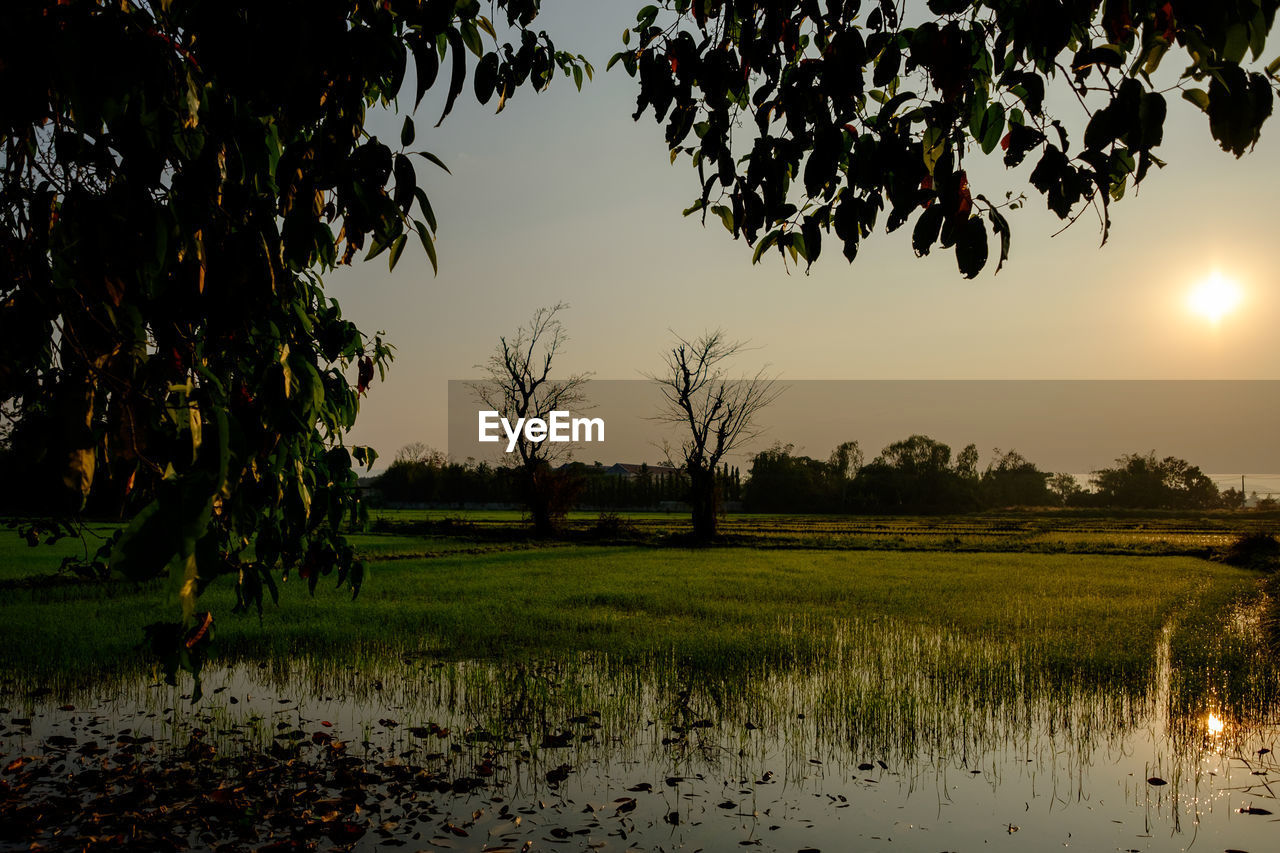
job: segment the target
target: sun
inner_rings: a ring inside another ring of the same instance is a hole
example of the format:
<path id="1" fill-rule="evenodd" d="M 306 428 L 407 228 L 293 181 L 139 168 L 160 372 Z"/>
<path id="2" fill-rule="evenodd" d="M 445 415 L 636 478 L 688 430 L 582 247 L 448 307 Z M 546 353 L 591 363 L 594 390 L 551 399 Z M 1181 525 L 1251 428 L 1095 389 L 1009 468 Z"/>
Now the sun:
<path id="1" fill-rule="evenodd" d="M 1188 303 L 1191 310 L 1216 324 L 1237 307 L 1242 299 L 1241 290 L 1235 282 L 1215 272 L 1193 289 L 1189 294 Z"/>

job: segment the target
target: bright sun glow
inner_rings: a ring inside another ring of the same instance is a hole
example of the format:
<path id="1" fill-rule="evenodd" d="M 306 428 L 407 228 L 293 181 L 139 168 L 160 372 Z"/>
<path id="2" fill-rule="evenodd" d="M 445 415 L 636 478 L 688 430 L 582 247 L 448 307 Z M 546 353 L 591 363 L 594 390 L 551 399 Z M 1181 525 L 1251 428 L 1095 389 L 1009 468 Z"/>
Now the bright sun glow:
<path id="1" fill-rule="evenodd" d="M 1215 272 L 1192 291 L 1189 297 L 1189 306 L 1196 313 L 1216 324 L 1227 314 L 1234 310 L 1241 301 L 1242 295 L 1239 286 L 1234 282 Z"/>
<path id="2" fill-rule="evenodd" d="M 1220 734 L 1224 728 L 1224 723 L 1216 714 L 1210 713 L 1207 719 L 1207 729 L 1210 734 Z"/>

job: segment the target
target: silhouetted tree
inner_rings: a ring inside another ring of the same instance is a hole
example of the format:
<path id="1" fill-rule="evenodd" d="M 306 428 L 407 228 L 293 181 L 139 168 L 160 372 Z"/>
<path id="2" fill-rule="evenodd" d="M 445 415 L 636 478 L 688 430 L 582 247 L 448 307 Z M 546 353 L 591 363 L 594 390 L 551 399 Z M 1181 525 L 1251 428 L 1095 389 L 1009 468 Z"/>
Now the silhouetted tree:
<path id="1" fill-rule="evenodd" d="M 1128 454 L 1118 458 L 1116 467 L 1100 469 L 1093 473 L 1098 502 L 1107 506 L 1130 508 L 1209 508 L 1219 504 L 1218 490 L 1213 482 L 1196 467 L 1184 460 L 1174 457 L 1157 458 L 1153 451 L 1146 454 Z"/>
<path id="2" fill-rule="evenodd" d="M 842 511 L 849 510 L 851 485 L 856 478 L 864 462 L 864 455 L 857 441 L 847 441 L 838 445 L 832 453 L 828 461 L 829 475 L 834 483 L 838 508 Z"/>
<path id="3" fill-rule="evenodd" d="M 1067 473 L 1055 473 L 1046 480 L 1046 486 L 1055 497 L 1057 503 L 1063 506 L 1074 505 L 1081 496 L 1085 494 L 1084 489 L 1076 477 Z"/>
<path id="4" fill-rule="evenodd" d="M 376 480 L 377 487 L 384 499 L 393 502 L 415 503 L 419 502 L 426 503 L 440 500 L 443 470 L 447 464 L 447 457 L 442 453 L 433 449 L 421 442 L 415 442 L 402 447 L 391 464 Z"/>
<path id="5" fill-rule="evenodd" d="M 997 449 L 996 456 L 983 473 L 980 486 L 982 503 L 989 507 L 1028 506 L 1045 506 L 1060 503 L 1060 499 L 1050 491 L 1047 484 L 1051 475 L 1038 469 L 1035 465 L 1015 450 L 1004 453 Z"/>
<path id="6" fill-rule="evenodd" d="M 501 337 L 495 352 L 481 368 L 488 377 L 471 388 L 482 404 L 514 425 L 521 419 L 548 419 L 554 410 L 581 411 L 586 401 L 585 388 L 590 374 L 577 374 L 558 380 L 550 378 L 553 361 L 567 341 L 567 336 L 557 315 L 568 307 L 564 302 L 536 311 L 528 323 L 520 327 L 512 337 Z M 525 498 L 536 534 L 551 534 L 571 507 L 580 485 L 570 471 L 557 470 L 552 464 L 568 457 L 570 444 L 531 440 L 522 429 L 516 439 L 515 450 L 523 476 Z"/>
<path id="7" fill-rule="evenodd" d="M 976 482 L 971 467 L 952 466 L 950 447 L 927 436 L 913 435 L 906 439 L 887 445 L 877 458 L 863 467 L 855 485 L 863 508 L 880 512 L 951 512 L 974 509 L 977 505 Z M 963 464 L 971 465 L 976 449 L 969 453 L 967 447 Z"/>
<path id="8" fill-rule="evenodd" d="M 755 454 L 744 494 L 746 509 L 755 512 L 828 512 L 833 510 L 839 494 L 832 486 L 839 485 L 833 475 L 833 467 L 828 463 L 805 456 L 793 455 L 794 445 L 777 443 L 770 448 Z"/>
<path id="9" fill-rule="evenodd" d="M 1238 510 L 1244 507 L 1245 499 L 1245 495 L 1243 491 L 1232 487 L 1221 492 L 1220 497 L 1220 502 L 1223 508 L 1233 510 Z"/>
<path id="10" fill-rule="evenodd" d="M 688 476 L 694 533 L 698 538 L 711 538 L 716 534 L 719 499 L 716 471 L 726 454 L 758 435 L 757 417 L 782 391 L 762 368 L 749 378 L 731 379 L 728 373 L 730 362 L 744 349 L 745 343 L 727 340 L 720 330 L 705 333 L 693 342 L 677 336 L 675 345 L 666 355 L 664 373 L 650 377 L 660 384 L 665 403 L 657 419 L 683 427 L 684 436 L 679 445 L 679 453 Z"/>

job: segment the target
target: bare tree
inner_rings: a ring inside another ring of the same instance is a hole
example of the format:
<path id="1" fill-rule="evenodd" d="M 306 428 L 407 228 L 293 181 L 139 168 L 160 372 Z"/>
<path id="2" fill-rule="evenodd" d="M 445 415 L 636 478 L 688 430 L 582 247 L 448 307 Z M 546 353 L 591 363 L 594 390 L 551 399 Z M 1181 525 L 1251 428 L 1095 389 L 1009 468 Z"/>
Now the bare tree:
<path id="1" fill-rule="evenodd" d="M 838 495 L 840 510 L 847 510 L 849 503 L 849 493 L 850 487 L 864 463 L 864 454 L 857 441 L 844 441 L 836 447 L 830 455 L 828 465 L 834 479 Z"/>
<path id="2" fill-rule="evenodd" d="M 776 384 L 776 379 L 766 375 L 766 366 L 752 376 L 736 379 L 728 376 L 729 363 L 746 347 L 745 342 L 727 340 L 723 331 L 716 329 L 690 341 L 676 335 L 674 347 L 666 354 L 664 373 L 649 376 L 660 384 L 665 401 L 657 420 L 685 426 L 689 430 L 679 444 L 679 453 L 689 477 L 694 533 L 698 538 L 711 538 L 716 534 L 719 493 L 716 478 L 717 467 L 728 453 L 757 437 L 760 429 L 756 419 L 761 410 L 773 402 L 784 389 Z"/>
<path id="3" fill-rule="evenodd" d="M 395 462 L 401 462 L 410 464 L 433 465 L 437 467 L 443 467 L 448 461 L 446 454 L 420 441 L 414 441 L 401 447 L 395 457 Z"/>
<path id="4" fill-rule="evenodd" d="M 583 410 L 586 402 L 585 386 L 590 373 L 575 374 L 563 379 L 550 379 L 553 362 L 569 339 L 557 314 L 569 307 L 565 302 L 537 310 L 528 323 L 522 326 L 511 337 L 503 336 L 486 363 L 477 366 L 487 377 L 470 387 L 483 405 L 514 425 L 522 419 L 548 419 L 552 411 L 560 410 Z M 537 534 L 550 534 L 567 511 L 574 496 L 574 485 L 569 475 L 554 468 L 553 463 L 566 459 L 571 453 L 571 444 L 531 441 L 522 430 L 517 436 L 514 451 L 518 459 L 517 465 L 523 473 L 525 497 Z"/>

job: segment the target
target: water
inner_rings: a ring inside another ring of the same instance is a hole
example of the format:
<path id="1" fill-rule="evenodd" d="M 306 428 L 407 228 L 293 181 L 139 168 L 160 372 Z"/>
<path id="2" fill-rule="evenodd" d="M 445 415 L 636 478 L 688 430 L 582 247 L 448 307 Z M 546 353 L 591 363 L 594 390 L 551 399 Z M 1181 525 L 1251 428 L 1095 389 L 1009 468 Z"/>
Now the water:
<path id="1" fill-rule="evenodd" d="M 591 656 L 538 663 L 442 662 L 413 657 L 357 668 L 298 663 L 285 667 L 237 666 L 205 674 L 206 699 L 193 707 L 181 691 L 141 680 L 60 694 L 31 696 L 28 685 L 7 684 L 0 698 L 0 745 L 5 773 L 4 821 L 46 799 L 62 810 L 37 840 L 69 850 L 92 828 L 92 815 L 129 788 L 140 767 L 160 768 L 158 791 L 194 790 L 190 806 L 218 817 L 186 822 L 179 807 L 148 818 L 177 823 L 191 845 L 247 849 L 275 838 L 308 838 L 322 849 L 508 849 L 783 850 L 1174 850 L 1275 850 L 1279 841 L 1280 717 L 1270 710 L 1226 702 L 1214 680 L 1179 678 L 1165 641 L 1152 651 L 1151 667 L 1123 679 L 1066 674 L 1046 681 L 1016 649 L 933 631 L 877 626 L 852 627 L 821 666 L 710 677 L 658 662 L 638 669 Z M 15 820 L 0 846 L 24 850 L 33 838 L 14 833 Z M 243 817 L 255 803 L 257 829 L 247 829 Z M 98 805 L 57 806 L 60 797 Z"/>

